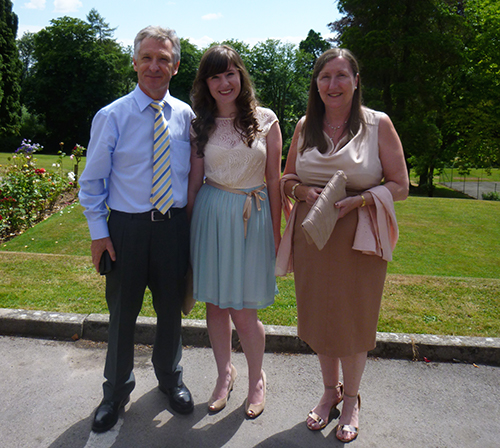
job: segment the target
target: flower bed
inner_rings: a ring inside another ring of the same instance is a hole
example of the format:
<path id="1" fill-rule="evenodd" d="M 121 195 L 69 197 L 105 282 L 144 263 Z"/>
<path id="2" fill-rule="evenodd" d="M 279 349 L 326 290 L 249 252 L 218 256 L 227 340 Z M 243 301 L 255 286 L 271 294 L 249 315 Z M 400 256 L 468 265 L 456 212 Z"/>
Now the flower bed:
<path id="1" fill-rule="evenodd" d="M 74 183 L 58 174 L 37 166 L 34 154 L 41 149 L 40 145 L 32 143 L 28 140 L 23 140 L 21 145 L 10 158 L 10 163 L 1 174 L 0 187 L 0 241 L 12 237 L 42 220 L 53 211 L 55 204 L 63 198 L 75 197 L 77 190 Z"/>

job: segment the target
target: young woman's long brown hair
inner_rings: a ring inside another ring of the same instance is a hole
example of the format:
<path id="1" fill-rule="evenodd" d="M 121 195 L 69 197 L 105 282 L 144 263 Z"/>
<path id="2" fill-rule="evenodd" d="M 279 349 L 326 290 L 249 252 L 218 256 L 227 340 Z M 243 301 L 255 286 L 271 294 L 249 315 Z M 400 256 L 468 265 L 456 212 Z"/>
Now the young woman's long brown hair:
<path id="1" fill-rule="evenodd" d="M 246 145 L 250 147 L 255 139 L 259 129 L 256 117 L 256 108 L 258 103 L 255 97 L 255 92 L 248 72 L 239 54 L 232 48 L 226 45 L 216 45 L 207 50 L 201 60 L 191 92 L 192 107 L 196 116 L 193 120 L 192 124 L 195 134 L 194 142 L 197 146 L 197 154 L 203 158 L 205 146 L 210 136 L 215 131 L 215 120 L 218 112 L 216 103 L 209 90 L 206 80 L 213 76 L 225 72 L 233 64 L 240 74 L 241 82 L 241 92 L 236 100 L 237 114 L 234 120 L 234 127 L 240 134 Z"/>
<path id="2" fill-rule="evenodd" d="M 322 154 L 327 151 L 328 146 L 323 134 L 323 120 L 325 112 L 325 106 L 319 94 L 318 90 L 317 79 L 321 71 L 328 62 L 338 57 L 342 57 L 348 61 L 354 76 L 359 75 L 359 66 L 357 60 L 349 50 L 340 48 L 333 48 L 323 53 L 317 60 L 315 64 L 311 81 L 306 115 L 306 119 L 302 128 L 303 143 L 299 150 L 302 151 L 307 148 L 311 148 L 316 147 Z M 352 101 L 351 112 L 347 124 L 348 132 L 352 135 L 356 135 L 363 123 L 361 88 L 361 80 L 359 77 L 357 87 L 354 92 Z"/>

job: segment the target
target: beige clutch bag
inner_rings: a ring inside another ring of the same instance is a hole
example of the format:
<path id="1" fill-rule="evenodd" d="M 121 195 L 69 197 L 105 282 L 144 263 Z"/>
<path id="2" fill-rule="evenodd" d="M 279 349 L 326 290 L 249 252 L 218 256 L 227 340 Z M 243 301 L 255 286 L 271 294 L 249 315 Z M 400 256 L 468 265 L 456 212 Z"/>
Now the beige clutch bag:
<path id="1" fill-rule="evenodd" d="M 346 197 L 346 191 L 345 189 L 347 178 L 343 171 L 338 170 L 327 184 L 302 223 L 302 228 L 305 233 L 306 239 L 309 244 L 315 243 L 318 249 L 322 250 L 328 240 L 329 239 L 338 218 L 339 210 L 333 205 L 338 201 Z"/>

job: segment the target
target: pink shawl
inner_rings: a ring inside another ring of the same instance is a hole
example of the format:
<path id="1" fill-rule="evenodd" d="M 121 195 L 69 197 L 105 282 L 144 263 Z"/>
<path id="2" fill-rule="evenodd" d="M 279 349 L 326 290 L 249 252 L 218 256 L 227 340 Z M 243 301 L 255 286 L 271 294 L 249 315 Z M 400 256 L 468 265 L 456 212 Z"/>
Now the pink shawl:
<path id="1" fill-rule="evenodd" d="M 376 255 L 387 261 L 392 261 L 392 253 L 398 240 L 399 232 L 394 207 L 394 203 L 392 195 L 388 189 L 383 185 L 379 185 L 368 190 L 372 195 L 374 199 L 374 205 L 358 208 L 358 223 L 354 240 L 353 249 L 361 251 L 365 254 L 372 255 Z"/>

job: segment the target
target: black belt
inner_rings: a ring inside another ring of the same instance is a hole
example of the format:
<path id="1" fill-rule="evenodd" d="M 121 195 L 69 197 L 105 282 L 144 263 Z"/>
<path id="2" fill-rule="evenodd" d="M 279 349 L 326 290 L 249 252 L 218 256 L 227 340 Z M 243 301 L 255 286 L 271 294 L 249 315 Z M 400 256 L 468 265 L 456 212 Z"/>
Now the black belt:
<path id="1" fill-rule="evenodd" d="M 129 213 L 113 210 L 111 212 L 127 216 L 133 219 L 148 220 L 146 221 L 159 222 L 164 221 L 170 219 L 179 214 L 185 211 L 185 208 L 175 208 L 171 207 L 164 215 L 159 211 L 155 209 L 151 210 L 147 212 L 139 213 Z"/>

